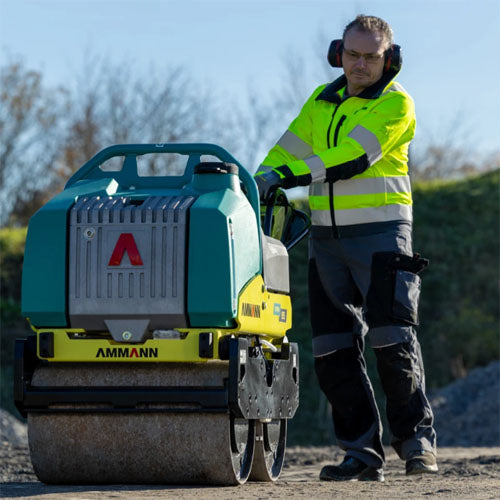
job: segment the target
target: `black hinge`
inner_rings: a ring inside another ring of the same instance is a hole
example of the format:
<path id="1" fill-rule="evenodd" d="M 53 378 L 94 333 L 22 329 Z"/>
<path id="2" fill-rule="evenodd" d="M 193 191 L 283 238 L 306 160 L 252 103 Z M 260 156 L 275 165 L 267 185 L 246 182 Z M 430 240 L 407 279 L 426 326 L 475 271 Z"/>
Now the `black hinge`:
<path id="1" fill-rule="evenodd" d="M 43 332 L 38 335 L 39 351 L 40 357 L 45 358 L 54 358 L 54 332 Z"/>
<path id="2" fill-rule="evenodd" d="M 199 358 L 213 358 L 213 349 L 214 345 L 213 340 L 213 332 L 204 332 L 199 334 Z"/>

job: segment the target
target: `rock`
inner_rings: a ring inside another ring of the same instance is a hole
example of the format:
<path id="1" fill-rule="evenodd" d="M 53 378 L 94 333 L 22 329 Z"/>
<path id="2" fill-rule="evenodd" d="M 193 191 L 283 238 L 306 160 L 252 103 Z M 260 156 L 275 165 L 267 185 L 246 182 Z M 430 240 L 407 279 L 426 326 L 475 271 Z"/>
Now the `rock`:
<path id="1" fill-rule="evenodd" d="M 457 380 L 428 397 L 434 412 L 438 446 L 500 446 L 500 361 L 494 361 L 487 366 L 474 369 L 465 378 Z"/>
<path id="2" fill-rule="evenodd" d="M 27 436 L 27 426 L 15 418 L 15 417 L 5 410 L 0 408 L 0 441 L 2 444 L 6 442 L 15 447 L 27 447 L 28 443 Z"/>

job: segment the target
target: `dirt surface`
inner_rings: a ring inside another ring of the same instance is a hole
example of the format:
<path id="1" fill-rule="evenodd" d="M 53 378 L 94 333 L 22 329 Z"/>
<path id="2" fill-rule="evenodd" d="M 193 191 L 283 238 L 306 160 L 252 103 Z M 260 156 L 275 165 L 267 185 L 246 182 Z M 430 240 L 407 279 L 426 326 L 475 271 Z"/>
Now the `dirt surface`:
<path id="1" fill-rule="evenodd" d="M 352 482 L 343 483 L 318 481 L 318 475 L 322 465 L 340 461 L 343 453 L 336 447 L 294 447 L 288 449 L 284 471 L 276 483 L 249 483 L 236 487 L 207 487 L 124 485 L 94 486 L 59 486 L 45 485 L 37 481 L 32 469 L 27 446 L 14 446 L 4 440 L 0 449 L 0 490 L 2 498 L 30 498 L 47 500 L 100 499 L 136 499 L 148 497 L 155 498 L 208 499 L 233 500 L 237 498 L 243 500 L 277 498 L 307 498 L 311 499 L 348 498 L 366 499 L 375 498 L 394 499 L 430 497 L 477 499 L 500 499 L 500 447 L 443 448 L 439 450 L 439 474 L 407 479 L 404 473 L 404 465 L 391 450 L 387 450 L 388 456 L 384 483 Z"/>

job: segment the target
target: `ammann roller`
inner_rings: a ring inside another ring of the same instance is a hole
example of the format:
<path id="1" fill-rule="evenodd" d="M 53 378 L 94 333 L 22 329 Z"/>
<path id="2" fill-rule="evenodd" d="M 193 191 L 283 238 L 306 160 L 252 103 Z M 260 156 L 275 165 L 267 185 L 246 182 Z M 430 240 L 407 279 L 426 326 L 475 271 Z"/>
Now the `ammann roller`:
<path id="1" fill-rule="evenodd" d="M 256 185 L 250 174 L 224 149 L 210 144 L 115 145 L 98 153 L 70 178 L 64 190 L 36 213 L 30 221 L 24 258 L 22 310 L 37 334 L 16 342 L 15 395 L 17 408 L 27 417 L 31 459 L 38 478 L 45 483 L 147 483 L 238 484 L 248 480 L 275 481 L 280 473 L 285 452 L 287 423 L 298 407 L 298 348 L 285 335 L 291 324 L 287 250 L 308 232 L 307 216 L 291 208 L 282 192 L 272 195 L 262 217 Z M 161 159 L 175 153 L 187 161 L 181 175 L 151 177 L 138 175 L 137 158 L 157 153 Z M 106 168 L 114 156 L 124 160 L 119 171 Z"/>

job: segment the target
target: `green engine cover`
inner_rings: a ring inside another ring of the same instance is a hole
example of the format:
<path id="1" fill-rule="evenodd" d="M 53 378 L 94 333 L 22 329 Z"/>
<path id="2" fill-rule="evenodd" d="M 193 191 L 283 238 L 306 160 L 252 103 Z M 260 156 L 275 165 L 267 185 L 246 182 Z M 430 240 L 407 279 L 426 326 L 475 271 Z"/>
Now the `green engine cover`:
<path id="1" fill-rule="evenodd" d="M 232 174 L 197 174 L 193 183 L 194 190 L 207 190 L 202 193 L 190 209 L 188 272 L 188 309 L 190 324 L 194 327 L 232 327 L 237 314 L 238 296 L 244 285 L 260 271 L 260 254 L 259 231 L 254 211 L 240 188 L 237 176 Z"/>

